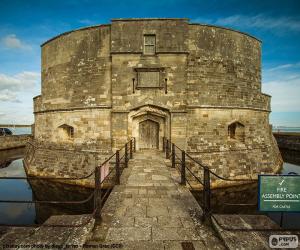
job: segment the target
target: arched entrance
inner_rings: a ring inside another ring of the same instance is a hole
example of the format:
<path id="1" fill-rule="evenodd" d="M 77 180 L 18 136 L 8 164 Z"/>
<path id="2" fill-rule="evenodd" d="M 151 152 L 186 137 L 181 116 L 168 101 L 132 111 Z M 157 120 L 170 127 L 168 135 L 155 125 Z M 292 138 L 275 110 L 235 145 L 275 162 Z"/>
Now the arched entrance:
<path id="1" fill-rule="evenodd" d="M 170 114 L 168 109 L 161 107 L 148 104 L 141 106 L 132 109 L 128 116 L 128 134 L 133 137 L 137 138 L 136 145 L 137 149 L 149 148 L 153 148 L 162 149 L 163 141 L 163 137 L 170 137 Z"/>
<path id="2" fill-rule="evenodd" d="M 140 149 L 153 148 L 158 149 L 159 143 L 159 123 L 156 122 L 149 119 L 146 120 L 139 123 L 139 139 Z"/>

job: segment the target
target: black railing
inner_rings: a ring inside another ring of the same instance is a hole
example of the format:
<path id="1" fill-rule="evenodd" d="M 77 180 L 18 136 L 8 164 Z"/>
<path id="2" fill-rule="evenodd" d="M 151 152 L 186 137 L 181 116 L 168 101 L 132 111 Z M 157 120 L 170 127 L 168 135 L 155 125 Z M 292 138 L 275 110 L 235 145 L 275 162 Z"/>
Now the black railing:
<path id="1" fill-rule="evenodd" d="M 211 182 L 213 177 L 217 180 L 241 183 L 241 184 L 248 183 L 257 183 L 258 179 L 244 178 L 236 178 L 234 179 L 221 176 L 212 171 L 210 168 L 191 156 L 182 149 L 168 139 L 164 137 L 163 140 L 163 151 L 165 154 L 166 158 L 171 160 L 171 167 L 174 168 L 176 167 L 180 174 L 180 184 L 184 185 L 188 184 L 192 190 L 202 193 L 202 204 L 199 205 L 202 207 L 203 212 L 202 221 L 213 218 L 216 223 L 224 230 L 241 231 L 294 231 L 294 229 L 286 229 L 280 228 L 276 229 L 254 228 L 234 228 L 234 229 L 221 225 L 213 214 L 212 211 L 212 206 L 211 202 L 212 198 Z M 199 183 L 202 188 L 195 189 L 192 184 L 190 180 L 186 177 L 187 173 L 191 176 L 196 180 L 196 183 Z M 258 204 L 240 203 L 223 203 L 223 205 L 234 206 L 253 206 Z M 186 163 L 192 163 L 196 165 L 202 174 L 202 179 L 192 170 L 191 165 Z M 278 156 L 279 161 L 278 164 L 281 162 L 281 158 L 282 157 Z M 187 159 L 191 161 L 187 162 Z"/>
<path id="2" fill-rule="evenodd" d="M 0 177 L 0 181 L 3 180 L 48 180 L 57 181 L 81 180 L 91 178 L 89 177 L 94 176 L 94 188 L 92 193 L 86 199 L 78 201 L 57 201 L 51 200 L 45 201 L 37 200 L 33 201 L 27 200 L 0 200 L 0 203 L 6 203 L 49 204 L 82 204 L 86 203 L 90 201 L 94 198 L 93 212 L 90 214 L 93 215 L 84 222 L 80 224 L 61 225 L 57 224 L 42 224 L 43 226 L 50 227 L 81 227 L 86 225 L 91 222 L 92 218 L 94 218 L 97 220 L 101 220 L 101 211 L 103 207 L 105 201 L 110 193 L 108 189 L 104 192 L 103 192 L 102 188 L 105 181 L 109 180 L 116 185 L 120 185 L 120 179 L 123 168 L 127 168 L 129 160 L 133 158 L 133 153 L 136 149 L 136 143 L 135 138 L 133 138 L 123 146 L 107 159 L 98 166 L 96 166 L 94 170 L 86 176 L 80 177 L 45 177 L 43 176 L 39 177 L 35 176 L 17 177 Z M 41 224 L 30 225 L 10 224 L 0 224 L 0 226 L 29 227 L 36 226 L 41 226 Z M 102 173 L 105 167 L 110 171 L 103 174 L 106 176 L 102 176 L 101 171 Z M 113 172 L 115 172 L 115 178 L 110 178 Z M 34 144 L 30 143 L 30 147 L 34 147 L 33 148 L 35 154 Z M 114 165 L 110 170 L 109 165 Z M 95 159 L 96 162 L 96 156 Z"/>

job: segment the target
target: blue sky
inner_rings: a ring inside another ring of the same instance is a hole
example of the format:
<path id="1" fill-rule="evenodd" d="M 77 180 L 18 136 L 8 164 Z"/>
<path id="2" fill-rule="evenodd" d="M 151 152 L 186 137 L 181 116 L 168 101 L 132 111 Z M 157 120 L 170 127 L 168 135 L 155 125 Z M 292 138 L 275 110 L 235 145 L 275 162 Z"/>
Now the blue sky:
<path id="1" fill-rule="evenodd" d="M 300 10 L 300 0 L 244 1 L 209 0 L 205 1 L 197 0 L 143 0 L 110 1 L 106 0 L 84 0 L 80 1 L 70 0 L 0 0 L 0 123 L 33 123 L 32 97 L 40 94 L 40 44 L 52 37 L 66 31 L 86 26 L 105 23 L 109 23 L 111 18 L 142 17 L 185 17 L 190 18 L 191 22 L 198 22 L 219 25 L 236 29 L 252 34 L 262 40 L 262 91 L 272 96 L 272 110 L 270 122 L 274 125 L 295 126 L 300 126 Z"/>

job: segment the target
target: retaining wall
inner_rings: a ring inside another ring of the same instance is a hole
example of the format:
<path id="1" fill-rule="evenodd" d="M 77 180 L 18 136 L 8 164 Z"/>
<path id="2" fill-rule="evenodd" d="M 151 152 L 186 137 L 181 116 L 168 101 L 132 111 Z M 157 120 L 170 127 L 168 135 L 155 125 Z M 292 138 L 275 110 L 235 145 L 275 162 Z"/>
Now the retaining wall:
<path id="1" fill-rule="evenodd" d="M 0 139 L 0 150 L 3 150 L 15 148 L 24 147 L 27 141 L 31 140 L 32 136 L 30 135 L 11 135 L 9 136 L 1 136 Z"/>
<path id="2" fill-rule="evenodd" d="M 300 133 L 273 133 L 278 145 L 280 149 L 284 149 L 300 151 Z"/>

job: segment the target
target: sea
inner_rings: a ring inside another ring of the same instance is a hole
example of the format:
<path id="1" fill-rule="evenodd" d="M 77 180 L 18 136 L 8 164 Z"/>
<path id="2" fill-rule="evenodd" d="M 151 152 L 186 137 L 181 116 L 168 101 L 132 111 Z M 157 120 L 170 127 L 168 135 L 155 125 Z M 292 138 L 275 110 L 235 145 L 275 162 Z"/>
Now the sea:
<path id="1" fill-rule="evenodd" d="M 289 132 L 296 133 L 300 133 L 300 127 L 291 127 L 277 126 L 273 126 L 272 130 L 274 131 L 272 132 Z"/>
<path id="2" fill-rule="evenodd" d="M 31 127 L 6 127 L 8 128 L 12 131 L 14 135 L 30 134 L 32 133 Z"/>

